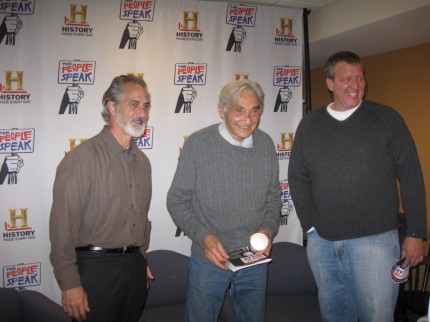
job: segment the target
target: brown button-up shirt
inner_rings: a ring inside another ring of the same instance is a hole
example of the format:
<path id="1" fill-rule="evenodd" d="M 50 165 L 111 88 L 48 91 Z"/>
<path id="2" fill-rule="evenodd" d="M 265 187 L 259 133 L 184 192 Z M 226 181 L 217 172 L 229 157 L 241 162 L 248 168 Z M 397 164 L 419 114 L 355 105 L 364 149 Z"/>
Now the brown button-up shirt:
<path id="1" fill-rule="evenodd" d="M 50 218 L 51 262 L 54 269 L 54 274 L 62 291 L 81 286 L 79 274 L 77 269 L 75 248 L 80 246 L 93 245 L 108 248 L 117 248 L 130 245 L 140 246 L 143 254 L 149 245 L 150 224 L 147 217 L 152 193 L 151 166 L 147 156 L 132 142 L 128 151 L 124 149 L 105 126 L 98 135 L 82 143 L 67 154 L 58 166 L 53 191 L 53 201 Z"/>

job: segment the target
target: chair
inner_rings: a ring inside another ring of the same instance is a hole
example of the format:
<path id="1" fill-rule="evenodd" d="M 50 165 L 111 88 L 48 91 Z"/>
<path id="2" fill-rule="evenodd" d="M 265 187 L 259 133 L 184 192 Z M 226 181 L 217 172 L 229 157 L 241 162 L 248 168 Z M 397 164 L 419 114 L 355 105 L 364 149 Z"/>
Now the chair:
<path id="1" fill-rule="evenodd" d="M 139 320 L 141 322 L 183 322 L 185 315 L 185 307 L 188 278 L 188 269 L 189 257 L 171 250 L 155 250 L 147 253 L 147 260 L 152 272 L 155 276 L 155 280 L 150 282 L 151 286 L 148 292 L 147 299 L 143 313 Z M 220 318 L 218 322 L 228 321 Z"/>
<path id="2" fill-rule="evenodd" d="M 64 312 L 61 306 L 40 292 L 33 290 L 27 290 L 19 291 L 13 288 L 4 288 L 0 287 L 0 321 L 15 322 L 25 322 L 29 321 L 34 322 L 44 322 L 48 321 L 63 322 L 70 322 L 71 318 Z"/>
<path id="3" fill-rule="evenodd" d="M 318 290 L 307 257 L 305 247 L 289 242 L 277 242 L 272 245 L 272 251 L 270 256 L 273 260 L 268 265 L 268 276 L 266 310 L 266 322 L 309 322 L 322 322 L 318 300 Z M 228 291 L 220 318 L 224 321 L 235 321 L 235 317 L 234 310 L 230 293 Z"/>
<path id="4" fill-rule="evenodd" d="M 185 313 L 185 307 L 186 293 L 188 278 L 188 267 L 189 257 L 169 250 L 156 250 L 147 253 L 148 263 L 156 279 L 150 282 L 151 286 L 149 289 L 144 311 L 140 321 L 151 322 L 160 322 L 164 321 L 168 322 L 183 321 Z"/>
<path id="5" fill-rule="evenodd" d="M 408 322 L 408 311 L 420 316 L 427 315 L 428 312 L 430 292 L 426 290 L 430 271 L 430 263 L 429 259 L 430 253 L 430 246 L 428 253 L 420 264 L 410 269 L 408 280 L 407 282 L 400 285 L 398 301 L 396 306 L 395 317 L 395 322 Z M 422 279 L 422 284 L 419 283 L 421 270 L 424 269 Z"/>

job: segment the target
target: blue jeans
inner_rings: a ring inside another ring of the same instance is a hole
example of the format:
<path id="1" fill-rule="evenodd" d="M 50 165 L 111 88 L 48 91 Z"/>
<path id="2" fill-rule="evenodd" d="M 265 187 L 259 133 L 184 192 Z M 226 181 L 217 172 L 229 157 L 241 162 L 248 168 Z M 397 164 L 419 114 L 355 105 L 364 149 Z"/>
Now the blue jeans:
<path id="1" fill-rule="evenodd" d="M 326 240 L 320 237 L 315 229 L 308 234 L 307 253 L 313 274 L 317 282 L 320 308 L 324 322 L 350 322 L 359 320 L 361 322 L 390 322 L 394 320 L 394 311 L 398 293 L 398 285 L 391 280 L 391 267 L 400 256 L 400 249 L 397 230 L 365 237 L 347 240 L 335 241 Z"/>
<path id="2" fill-rule="evenodd" d="M 240 270 L 235 273 L 229 270 L 225 271 L 215 266 L 208 261 L 191 255 L 189 266 L 189 277 L 185 318 L 186 322 L 216 322 L 221 310 L 227 290 L 230 285 L 233 304 L 237 321 L 250 322 L 263 322 L 265 319 L 265 310 L 267 275 L 267 264 L 262 264 Z"/>

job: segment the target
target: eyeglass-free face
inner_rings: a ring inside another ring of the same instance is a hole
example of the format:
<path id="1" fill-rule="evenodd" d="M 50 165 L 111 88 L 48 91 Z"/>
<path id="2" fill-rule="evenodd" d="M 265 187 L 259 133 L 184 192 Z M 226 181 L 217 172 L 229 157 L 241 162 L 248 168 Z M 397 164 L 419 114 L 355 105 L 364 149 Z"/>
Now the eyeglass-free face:
<path id="1" fill-rule="evenodd" d="M 243 91 L 240 95 L 236 102 L 230 106 L 228 106 L 225 112 L 222 107 L 218 106 L 218 111 L 221 118 L 225 120 L 226 127 L 231 136 L 236 140 L 240 142 L 244 139 L 250 136 L 257 127 L 260 120 L 261 113 L 260 102 L 256 94 L 251 91 Z"/>

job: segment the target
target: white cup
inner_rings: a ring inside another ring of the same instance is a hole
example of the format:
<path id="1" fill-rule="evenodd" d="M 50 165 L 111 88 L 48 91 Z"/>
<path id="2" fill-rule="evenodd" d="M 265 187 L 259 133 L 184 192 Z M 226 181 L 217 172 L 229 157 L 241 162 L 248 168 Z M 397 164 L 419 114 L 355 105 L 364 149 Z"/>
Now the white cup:
<path id="1" fill-rule="evenodd" d="M 269 243 L 268 237 L 263 233 L 255 233 L 251 236 L 250 240 L 251 250 L 255 252 L 260 251 L 266 249 Z"/>

